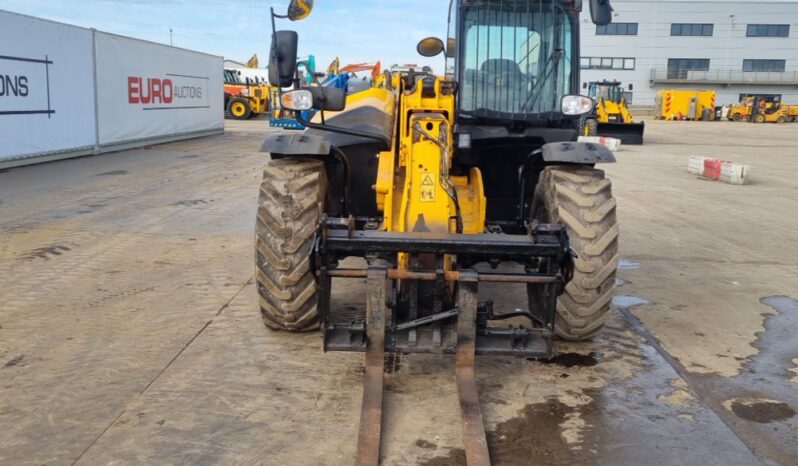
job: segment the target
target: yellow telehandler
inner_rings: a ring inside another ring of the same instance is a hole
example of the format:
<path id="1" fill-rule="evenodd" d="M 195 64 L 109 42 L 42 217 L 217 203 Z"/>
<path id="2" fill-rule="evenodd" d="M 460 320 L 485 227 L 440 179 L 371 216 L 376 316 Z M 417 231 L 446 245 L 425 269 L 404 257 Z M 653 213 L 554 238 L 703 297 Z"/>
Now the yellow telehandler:
<path id="1" fill-rule="evenodd" d="M 593 99 L 578 95 L 580 0 L 451 0 L 447 40 L 429 37 L 416 44 L 420 56 L 445 55 L 447 74 L 444 78 L 422 68 L 390 72 L 384 84 L 347 96 L 344 89 L 315 86 L 301 88 L 296 68 L 298 33 L 274 27 L 269 68 L 271 86 L 281 90 L 281 105 L 296 112 L 306 131 L 269 135 L 260 149 L 271 154 L 263 172 L 256 223 L 256 275 L 261 314 L 267 328 L 292 331 L 322 330 L 324 350 L 365 352 L 365 376 L 356 465 L 378 465 L 379 457 L 385 353 L 453 353 L 464 429 L 465 454 L 469 465 L 489 465 L 490 459 L 474 376 L 475 354 L 510 355 L 528 358 L 551 358 L 555 335 L 573 341 L 597 336 L 607 319 L 618 261 L 618 226 L 611 182 L 597 165 L 616 161 L 604 145 L 577 142 L 580 117 L 593 110 Z M 524 284 L 527 306 L 523 309 L 500 309 L 478 297 L 481 284 Z M 356 314 L 331 300 L 334 280 L 365 280 L 364 310 Z M 608 0 L 590 0 L 593 23 L 601 25 L 611 22 L 611 8 Z M 314 6 L 311 0 L 292 0 L 286 15 L 272 14 L 272 18 L 302 19 Z M 346 257 L 363 257 L 364 267 L 344 266 Z M 309 122 L 301 115 L 312 108 L 319 111 Z M 511 317 L 523 325 L 499 325 Z M 502 262 L 521 266 L 497 269 Z"/>

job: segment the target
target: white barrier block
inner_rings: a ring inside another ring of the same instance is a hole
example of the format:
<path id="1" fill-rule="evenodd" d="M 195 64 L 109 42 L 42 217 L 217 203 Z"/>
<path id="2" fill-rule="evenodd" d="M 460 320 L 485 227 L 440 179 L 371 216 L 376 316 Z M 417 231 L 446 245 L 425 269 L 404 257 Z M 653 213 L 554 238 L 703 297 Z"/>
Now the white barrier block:
<path id="1" fill-rule="evenodd" d="M 699 175 L 699 176 L 703 175 L 704 169 L 704 161 L 709 157 L 697 156 L 689 156 L 688 162 L 687 171 L 692 174 Z"/>
<path id="2" fill-rule="evenodd" d="M 719 180 L 725 183 L 736 185 L 745 185 L 749 180 L 751 172 L 751 165 L 729 162 L 723 162 L 721 165 L 721 170 Z"/>
<path id="3" fill-rule="evenodd" d="M 614 151 L 619 151 L 621 146 L 621 140 L 614 138 L 599 136 L 579 136 L 578 142 L 586 142 L 600 144 L 605 145 L 609 150 Z"/>

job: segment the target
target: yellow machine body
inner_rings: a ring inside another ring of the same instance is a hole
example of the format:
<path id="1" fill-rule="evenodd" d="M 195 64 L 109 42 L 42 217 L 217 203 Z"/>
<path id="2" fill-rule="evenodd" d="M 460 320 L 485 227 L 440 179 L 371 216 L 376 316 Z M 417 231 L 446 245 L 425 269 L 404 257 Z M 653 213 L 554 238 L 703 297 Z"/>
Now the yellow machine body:
<path id="1" fill-rule="evenodd" d="M 710 120 L 714 120 L 714 111 L 716 99 L 716 92 L 711 90 L 694 90 L 666 89 L 658 92 L 655 98 L 655 107 L 656 105 L 655 117 L 660 120 L 702 120 L 707 110 Z"/>
<path id="2" fill-rule="evenodd" d="M 602 136 L 620 139 L 625 144 L 642 144 L 645 126 L 642 122 L 638 123 L 634 121 L 623 93 L 620 82 L 607 80 L 599 82 L 590 82 L 588 96 L 594 99 L 595 107 L 592 114 L 588 116 L 583 128 L 583 135 L 590 136 Z"/>
<path id="3" fill-rule="evenodd" d="M 772 105 L 763 112 L 759 112 L 754 116 L 752 121 L 756 123 L 783 123 L 796 121 L 798 118 L 798 105 L 792 105 L 780 104 L 777 106 Z"/>
<path id="4" fill-rule="evenodd" d="M 377 205 L 384 215 L 383 229 L 387 231 L 457 233 L 455 202 L 453 196 L 457 197 L 461 208 L 462 232 L 468 234 L 483 233 L 485 228 L 486 201 L 480 171 L 474 167 L 467 176 L 450 176 L 449 171 L 454 151 L 453 140 L 454 95 L 441 93 L 441 79 L 435 79 L 434 97 L 424 97 L 421 85 L 410 91 L 403 91 L 398 78 L 394 78 L 395 90 L 390 92 L 379 89 L 374 90 L 393 95 L 397 100 L 395 120 L 398 124 L 391 151 L 380 152 L 377 179 L 375 187 Z"/>
<path id="5" fill-rule="evenodd" d="M 774 95 L 752 94 L 741 97 L 740 103 L 729 106 L 727 114 L 727 118 L 732 121 L 755 121 L 752 117 L 761 111 L 756 111 L 755 106 L 761 104 L 761 99 L 766 99 L 763 107 L 766 112 L 771 110 L 776 106 L 780 106 L 781 95 Z"/>
<path id="6" fill-rule="evenodd" d="M 633 120 L 625 101 L 623 98 L 619 101 L 613 101 L 603 97 L 600 97 L 597 103 L 597 119 L 599 123 L 632 123 Z"/>

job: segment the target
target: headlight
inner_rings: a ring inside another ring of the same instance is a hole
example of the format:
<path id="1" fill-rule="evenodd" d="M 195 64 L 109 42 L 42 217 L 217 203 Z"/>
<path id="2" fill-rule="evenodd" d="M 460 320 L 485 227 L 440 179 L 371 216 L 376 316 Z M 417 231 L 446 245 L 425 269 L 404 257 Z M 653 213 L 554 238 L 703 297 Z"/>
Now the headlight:
<path id="1" fill-rule="evenodd" d="M 241 95 L 245 96 L 249 96 L 249 90 L 245 88 L 241 90 Z"/>
<path id="2" fill-rule="evenodd" d="M 593 109 L 594 103 L 592 99 L 588 97 L 579 95 L 567 95 L 562 98 L 561 107 L 563 115 L 576 116 L 581 115 L 589 112 Z"/>
<path id="3" fill-rule="evenodd" d="M 313 106 L 313 98 L 311 92 L 308 90 L 294 90 L 286 92 L 281 95 L 281 101 L 282 107 L 289 110 L 302 111 L 311 109 Z"/>

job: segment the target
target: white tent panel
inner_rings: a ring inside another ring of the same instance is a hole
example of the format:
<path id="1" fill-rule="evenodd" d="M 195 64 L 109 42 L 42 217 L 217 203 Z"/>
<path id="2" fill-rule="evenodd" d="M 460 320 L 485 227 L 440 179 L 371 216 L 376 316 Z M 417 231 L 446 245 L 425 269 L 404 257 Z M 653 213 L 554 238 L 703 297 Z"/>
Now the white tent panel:
<path id="1" fill-rule="evenodd" d="M 92 31 L 85 29 L 3 11 L 0 11 L 0 142 L 0 162 L 69 151 L 91 150 L 95 143 L 95 129 L 93 79 Z"/>
<path id="2" fill-rule="evenodd" d="M 96 50 L 99 133 L 99 143 L 101 147 L 155 138 L 165 138 L 205 132 L 222 132 L 224 127 L 223 92 L 223 60 L 219 57 L 110 34 L 96 32 Z"/>

